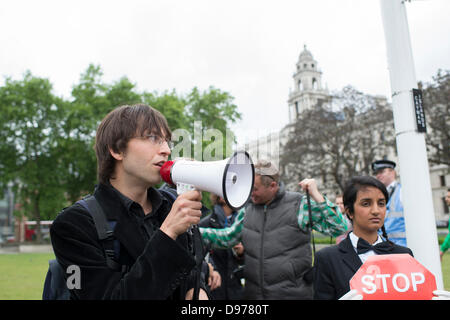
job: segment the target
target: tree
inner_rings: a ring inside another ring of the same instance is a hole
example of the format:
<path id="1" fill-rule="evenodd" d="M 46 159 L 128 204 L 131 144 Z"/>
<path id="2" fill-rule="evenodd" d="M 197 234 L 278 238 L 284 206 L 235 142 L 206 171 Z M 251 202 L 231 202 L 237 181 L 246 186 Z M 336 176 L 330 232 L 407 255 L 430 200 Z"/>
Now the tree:
<path id="1" fill-rule="evenodd" d="M 307 177 L 321 178 L 324 187 L 330 190 L 343 189 L 345 181 L 350 177 L 359 174 L 370 174 L 370 165 L 373 160 L 389 153 L 389 149 L 394 147 L 394 129 L 392 119 L 392 111 L 385 101 L 362 93 L 348 85 L 340 92 L 335 93 L 331 105 L 325 104 L 319 104 L 309 110 L 304 111 L 295 122 L 287 128 L 289 135 L 288 140 L 283 149 L 280 164 L 283 174 L 283 178 L 292 185 Z"/>
<path id="2" fill-rule="evenodd" d="M 187 118 L 185 115 L 185 110 L 187 103 L 185 98 L 177 94 L 175 88 L 171 92 L 165 91 L 163 93 L 153 92 L 154 93 L 144 92 L 143 95 L 143 102 L 146 104 L 151 106 L 159 111 L 167 118 L 168 124 L 172 131 L 180 128 L 189 129 L 189 123 Z"/>
<path id="3" fill-rule="evenodd" d="M 195 158 L 200 160 L 206 158 L 218 159 L 229 156 L 228 151 L 231 150 L 231 144 L 236 141 L 229 127 L 229 122 L 233 123 L 242 118 L 241 115 L 237 110 L 237 106 L 233 103 L 234 98 L 228 92 L 223 92 L 219 89 L 210 86 L 207 91 L 201 92 L 195 86 L 186 98 L 187 102 L 186 116 L 188 120 L 190 132 L 195 132 L 198 128 L 195 127 L 197 123 L 201 123 L 202 148 L 194 147 L 194 152 Z M 202 155 L 197 154 L 196 150 L 202 150 Z M 222 148 L 220 151 L 220 145 Z"/>
<path id="4" fill-rule="evenodd" d="M 232 103 L 233 97 L 227 93 L 211 87 L 204 93 L 195 88 L 185 96 L 177 94 L 175 90 L 160 93 L 137 92 L 135 85 L 125 77 L 111 83 L 105 83 L 102 79 L 103 74 L 100 66 L 91 65 L 81 74 L 79 83 L 73 86 L 71 100 L 65 100 L 54 95 L 49 80 L 35 77 L 28 71 L 22 80 L 17 81 L 7 78 L 4 86 L 0 88 L 0 111 L 2 115 L 0 119 L 0 188 L 6 186 L 8 182 L 15 181 L 16 200 L 21 203 L 25 214 L 38 222 L 37 231 L 38 241 L 41 237 L 39 221 L 43 219 L 53 219 L 62 208 L 74 202 L 84 195 L 93 192 L 93 188 L 97 181 L 96 172 L 96 157 L 93 149 L 97 127 L 106 114 L 118 106 L 127 104 L 146 103 L 161 111 L 165 116 L 172 129 L 184 128 L 192 134 L 195 120 L 201 121 L 207 129 L 199 142 L 189 137 L 189 150 L 194 142 L 208 147 L 207 128 L 216 128 L 225 134 L 228 129 L 228 122 L 233 122 L 240 118 L 236 105 Z M 204 196 L 204 202 L 209 204 L 209 198 Z"/>
<path id="5" fill-rule="evenodd" d="M 78 84 L 74 85 L 72 92 L 73 99 L 67 106 L 63 125 L 64 133 L 61 137 L 61 158 L 65 166 L 65 178 L 62 187 L 66 190 L 69 203 L 74 202 L 84 195 L 92 192 L 97 180 L 96 175 L 96 159 L 93 147 L 97 127 L 105 115 L 116 107 L 125 104 L 142 103 L 142 95 L 134 90 L 136 85 L 124 77 L 111 84 L 104 83 L 102 79 L 103 73 L 100 67 L 91 64 L 81 76 Z"/>
<path id="6" fill-rule="evenodd" d="M 423 95 L 424 107 L 428 131 L 426 135 L 426 142 L 428 153 L 428 159 L 431 164 L 442 164 L 450 166 L 450 70 L 443 71 L 439 69 L 437 73 L 433 78 L 434 82 L 424 84 L 419 82 L 419 86 L 423 91 Z"/>
<path id="7" fill-rule="evenodd" d="M 3 184 L 13 181 L 17 182 L 15 188 L 16 196 L 22 204 L 24 209 L 38 222 L 37 239 L 41 239 L 39 223 L 42 218 L 48 218 L 52 212 L 59 212 L 64 196 L 64 191 L 61 187 L 63 163 L 58 158 L 60 151 L 59 138 L 62 133 L 62 125 L 65 105 L 61 99 L 56 97 L 52 93 L 52 86 L 48 80 L 35 77 L 28 71 L 22 80 L 17 81 L 7 78 L 4 86 L 0 88 L 0 111 L 2 115 L 0 122 L 1 139 L 0 144 L 3 151 L 0 155 L 1 180 Z"/>

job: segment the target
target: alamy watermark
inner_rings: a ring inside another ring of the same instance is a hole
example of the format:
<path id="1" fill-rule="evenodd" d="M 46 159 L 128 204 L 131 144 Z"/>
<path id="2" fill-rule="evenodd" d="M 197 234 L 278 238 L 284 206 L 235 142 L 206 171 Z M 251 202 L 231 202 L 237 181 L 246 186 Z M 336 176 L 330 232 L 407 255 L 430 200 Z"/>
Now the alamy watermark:
<path id="1" fill-rule="evenodd" d="M 77 289 L 81 289 L 81 271 L 79 266 L 77 265 L 71 265 L 67 267 L 66 272 L 68 275 L 66 282 L 67 288 L 70 290 Z"/>

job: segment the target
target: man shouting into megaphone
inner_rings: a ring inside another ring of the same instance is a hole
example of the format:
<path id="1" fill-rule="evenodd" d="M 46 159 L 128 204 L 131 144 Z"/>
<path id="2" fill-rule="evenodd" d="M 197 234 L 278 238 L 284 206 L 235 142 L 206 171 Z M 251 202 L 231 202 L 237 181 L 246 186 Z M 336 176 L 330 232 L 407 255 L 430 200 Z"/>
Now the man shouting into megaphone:
<path id="1" fill-rule="evenodd" d="M 93 195 L 63 210 L 54 221 L 51 230 L 51 240 L 57 260 L 65 272 L 71 266 L 77 266 L 80 271 L 79 286 L 70 287 L 70 299 L 184 299 L 191 296 L 194 285 L 196 260 L 190 249 L 195 239 L 185 231 L 192 225 L 199 222 L 201 215 L 201 192 L 194 190 L 184 193 L 175 200 L 164 196 L 153 187 L 161 181 L 160 168 L 167 161 L 171 151 L 170 146 L 171 132 L 164 116 L 156 110 L 146 105 L 120 106 L 109 113 L 100 124 L 97 131 L 95 145 L 98 167 L 98 183 Z M 205 291 L 200 290 L 200 298 L 207 298 Z"/>

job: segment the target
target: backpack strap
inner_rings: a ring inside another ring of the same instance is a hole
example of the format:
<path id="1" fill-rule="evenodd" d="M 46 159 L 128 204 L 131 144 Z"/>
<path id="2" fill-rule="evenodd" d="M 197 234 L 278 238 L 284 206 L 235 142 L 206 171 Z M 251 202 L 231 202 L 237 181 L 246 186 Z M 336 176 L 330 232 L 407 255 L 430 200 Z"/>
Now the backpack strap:
<path id="1" fill-rule="evenodd" d="M 105 253 L 107 265 L 110 269 L 117 271 L 122 270 L 121 265 L 114 260 L 118 258 L 118 253 L 116 256 L 116 251 L 120 250 L 120 245 L 115 239 L 113 232 L 115 225 L 116 221 L 108 221 L 101 207 L 96 199 L 92 194 L 82 199 L 77 202 L 85 208 L 90 214 L 94 220 L 94 224 L 96 228 L 98 237 L 101 243 Z"/>

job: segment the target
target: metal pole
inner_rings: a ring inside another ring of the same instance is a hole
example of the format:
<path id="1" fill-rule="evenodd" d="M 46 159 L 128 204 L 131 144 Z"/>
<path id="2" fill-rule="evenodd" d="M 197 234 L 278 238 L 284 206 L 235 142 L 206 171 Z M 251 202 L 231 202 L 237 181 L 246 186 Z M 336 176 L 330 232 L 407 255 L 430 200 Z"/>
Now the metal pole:
<path id="1" fill-rule="evenodd" d="M 391 87 L 393 112 L 402 188 L 402 200 L 404 209 L 407 243 L 408 247 L 413 251 L 415 258 L 435 275 L 438 289 L 443 289 L 443 282 L 433 204 L 428 162 L 424 134 L 417 132 L 412 94 L 412 89 L 417 87 L 413 58 L 405 5 L 403 0 L 380 0 L 381 10 L 385 36 Z"/>

